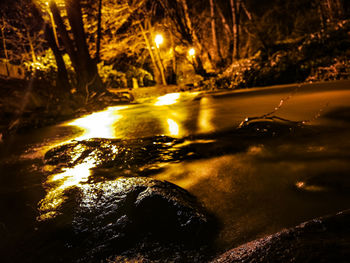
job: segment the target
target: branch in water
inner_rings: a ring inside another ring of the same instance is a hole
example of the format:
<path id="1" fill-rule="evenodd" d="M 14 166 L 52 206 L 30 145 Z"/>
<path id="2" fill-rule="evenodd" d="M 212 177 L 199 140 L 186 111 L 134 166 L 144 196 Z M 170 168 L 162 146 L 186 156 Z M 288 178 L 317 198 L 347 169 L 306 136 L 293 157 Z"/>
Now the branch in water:
<path id="1" fill-rule="evenodd" d="M 238 128 L 242 128 L 248 124 L 252 121 L 257 120 L 261 120 L 265 119 L 274 121 L 277 120 L 283 121 L 291 124 L 299 126 L 309 123 L 318 119 L 322 114 L 326 107 L 328 107 L 329 103 L 327 103 L 324 107 L 320 108 L 314 116 L 314 117 L 308 120 L 298 121 L 294 121 L 283 118 L 275 115 L 271 116 L 273 114 L 279 110 L 285 103 L 287 101 L 296 93 L 301 86 L 300 83 L 294 90 L 294 91 L 285 98 L 281 99 L 280 102 L 277 107 L 275 107 L 272 111 L 260 116 L 254 117 L 246 117 L 244 121 L 243 121 L 239 124 Z"/>

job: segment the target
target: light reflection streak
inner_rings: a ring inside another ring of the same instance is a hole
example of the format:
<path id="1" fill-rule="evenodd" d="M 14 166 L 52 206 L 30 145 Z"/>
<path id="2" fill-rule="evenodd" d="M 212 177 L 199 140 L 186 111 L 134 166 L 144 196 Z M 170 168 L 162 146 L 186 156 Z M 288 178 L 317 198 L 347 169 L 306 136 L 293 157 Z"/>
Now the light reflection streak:
<path id="1" fill-rule="evenodd" d="M 65 201 L 66 197 L 63 193 L 71 187 L 76 186 L 80 187 L 82 183 L 86 182 L 91 173 L 89 170 L 95 166 L 95 161 L 92 159 L 87 160 L 89 161 L 79 164 L 72 168 L 65 168 L 63 173 L 55 174 L 51 175 L 45 183 L 46 186 L 48 186 L 48 191 L 44 199 L 41 200 L 39 210 L 44 213 L 38 218 L 39 221 L 54 217 L 58 214 L 57 210 L 61 204 Z"/>
<path id="2" fill-rule="evenodd" d="M 39 210 L 43 213 L 37 220 L 45 220 L 57 216 L 60 205 L 66 200 L 65 191 L 72 187 L 76 187 L 83 188 L 83 183 L 87 181 L 91 173 L 90 169 L 96 166 L 98 162 L 95 158 L 91 157 L 71 168 L 63 168 L 63 173 L 54 174 L 50 175 L 44 185 L 47 191 L 46 197 L 39 202 Z M 115 107 L 110 107 L 104 111 L 91 114 L 75 120 L 71 122 L 63 124 L 65 126 L 76 126 L 83 129 L 84 131 L 82 135 L 60 143 L 50 146 L 53 148 L 63 144 L 69 143 L 73 140 L 82 140 L 94 138 L 115 138 L 115 124 L 123 117 L 119 111 L 128 107 L 129 106 L 119 106 Z M 78 145 L 75 154 L 77 155 L 71 157 L 74 162 L 76 160 L 82 155 Z M 114 153 L 118 151 L 118 149 L 113 149 Z M 88 198 L 86 195 L 84 198 Z"/>
<path id="3" fill-rule="evenodd" d="M 223 157 L 219 157 L 208 160 L 203 161 L 201 160 L 190 163 L 184 164 L 173 164 L 168 167 L 164 172 L 157 175 L 154 178 L 158 180 L 163 180 L 168 181 L 177 185 L 185 189 L 189 189 L 194 186 L 200 184 L 200 182 L 215 182 L 215 189 L 220 192 L 224 192 L 229 191 L 232 183 L 221 176 L 220 171 L 222 166 L 226 170 L 229 166 L 230 172 L 234 173 L 238 170 L 243 171 L 250 170 L 250 167 L 243 166 L 238 157 L 232 156 L 225 156 Z"/>
<path id="4" fill-rule="evenodd" d="M 171 119 L 167 119 L 167 122 L 169 127 L 169 131 L 170 135 L 174 136 L 178 136 L 179 134 L 179 126 L 175 121 Z"/>
<path id="5" fill-rule="evenodd" d="M 163 96 L 158 97 L 156 103 L 155 101 L 154 105 L 157 106 L 171 105 L 176 103 L 180 97 L 180 93 L 170 93 Z"/>
<path id="6" fill-rule="evenodd" d="M 315 192 L 326 191 L 326 188 L 320 186 L 314 185 L 309 185 L 305 182 L 300 181 L 296 183 L 295 186 L 299 189 L 311 192 Z"/>
<path id="7" fill-rule="evenodd" d="M 85 129 L 83 135 L 74 140 L 82 140 L 94 138 L 115 138 L 115 133 L 114 124 L 122 118 L 122 115 L 117 112 L 122 109 L 126 108 L 126 106 L 122 107 L 110 107 L 106 110 L 101 112 L 94 113 L 90 115 L 77 119 L 67 124 L 67 125 L 76 126 L 80 128 Z"/>
<path id="8" fill-rule="evenodd" d="M 200 102 L 200 107 L 198 119 L 198 124 L 199 132 L 202 133 L 207 133 L 211 132 L 215 130 L 214 126 L 212 122 L 214 118 L 214 110 L 211 108 L 209 108 L 210 103 L 210 99 L 206 97 L 203 97 Z"/>

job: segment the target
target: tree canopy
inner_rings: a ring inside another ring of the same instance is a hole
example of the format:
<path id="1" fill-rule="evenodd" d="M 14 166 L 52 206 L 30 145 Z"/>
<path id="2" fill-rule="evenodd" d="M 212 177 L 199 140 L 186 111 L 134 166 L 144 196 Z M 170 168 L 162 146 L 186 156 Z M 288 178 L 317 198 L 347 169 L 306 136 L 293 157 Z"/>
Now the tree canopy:
<path id="1" fill-rule="evenodd" d="M 1 3 L 2 44 L 0 48 L 0 56 L 18 64 L 28 62 L 35 63 L 46 54 L 49 47 L 53 51 L 58 71 L 72 70 L 76 73 L 74 79 L 67 79 L 64 85 L 75 85 L 81 93 L 98 92 L 103 90 L 98 70 L 97 63 L 107 66 L 112 65 L 111 69 L 127 74 L 129 78 L 136 78 L 141 81 L 140 76 L 153 76 L 157 82 L 165 84 L 181 82 L 188 71 L 192 70 L 205 78 L 214 73 L 220 73 L 237 60 L 250 57 L 260 50 L 269 55 L 278 44 L 300 38 L 315 31 L 322 30 L 329 24 L 349 17 L 349 6 L 346 1 L 340 0 L 331 1 L 327 0 L 273 0 L 269 1 L 247 0 L 197 0 L 98 0 L 58 0 L 54 1 L 34 0 L 5 1 Z M 156 34 L 162 34 L 165 41 L 158 47 L 154 41 Z M 67 64 L 67 59 L 60 59 L 66 54 L 70 57 L 71 66 Z M 190 55 L 188 50 L 193 50 L 194 54 Z"/>

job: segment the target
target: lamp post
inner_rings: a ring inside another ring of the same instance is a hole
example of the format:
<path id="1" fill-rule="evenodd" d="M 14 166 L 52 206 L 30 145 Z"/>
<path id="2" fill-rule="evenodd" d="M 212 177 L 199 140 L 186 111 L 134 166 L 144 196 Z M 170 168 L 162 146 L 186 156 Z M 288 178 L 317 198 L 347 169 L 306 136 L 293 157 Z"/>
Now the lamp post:
<path id="1" fill-rule="evenodd" d="M 159 49 L 160 45 L 164 42 L 163 36 L 159 34 L 158 33 L 155 37 L 155 41 L 157 49 Z"/>
<path id="2" fill-rule="evenodd" d="M 160 67 L 161 74 L 162 80 L 163 85 L 167 85 L 166 79 L 165 76 L 165 71 L 163 63 L 161 58 L 160 51 L 160 46 L 164 41 L 164 39 L 162 35 L 161 34 L 157 34 L 155 37 L 154 42 L 155 42 L 157 51 L 156 52 L 158 60 Z"/>
<path id="3" fill-rule="evenodd" d="M 189 56 L 193 58 L 195 55 L 195 49 L 194 48 L 190 48 L 188 52 Z"/>
<path id="4" fill-rule="evenodd" d="M 189 57 L 193 65 L 195 62 L 195 54 L 196 52 L 194 48 L 190 48 L 188 52 Z"/>

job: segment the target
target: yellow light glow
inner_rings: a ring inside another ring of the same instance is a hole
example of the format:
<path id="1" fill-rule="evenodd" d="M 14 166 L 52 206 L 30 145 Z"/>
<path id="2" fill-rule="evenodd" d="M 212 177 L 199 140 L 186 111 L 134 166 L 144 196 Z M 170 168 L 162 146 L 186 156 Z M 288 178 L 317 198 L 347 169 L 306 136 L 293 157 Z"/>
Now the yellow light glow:
<path id="1" fill-rule="evenodd" d="M 300 181 L 295 184 L 297 188 L 301 189 L 302 190 L 313 192 L 327 191 L 325 190 L 328 190 L 324 187 L 315 185 L 309 185 L 304 182 Z"/>
<path id="2" fill-rule="evenodd" d="M 74 139 L 78 140 L 82 140 L 94 138 L 115 138 L 115 131 L 114 124 L 123 117 L 118 111 L 125 108 L 128 106 L 123 107 L 111 107 L 104 111 L 91 114 L 76 120 L 72 122 L 68 123 L 68 125 L 77 126 L 85 130 L 84 131 L 83 135 Z"/>
<path id="3" fill-rule="evenodd" d="M 154 105 L 157 106 L 170 105 L 175 104 L 178 100 L 180 96 L 180 93 L 170 93 L 163 96 L 158 97 L 157 100 Z"/>
<path id="4" fill-rule="evenodd" d="M 169 131 L 170 135 L 177 136 L 179 135 L 179 126 L 175 121 L 171 119 L 167 119 L 167 122 L 169 127 Z"/>
<path id="5" fill-rule="evenodd" d="M 157 34 L 155 37 L 155 42 L 158 49 L 159 47 L 164 41 L 164 39 L 162 35 L 161 34 Z"/>
<path id="6" fill-rule="evenodd" d="M 199 132 L 203 133 L 207 133 L 211 132 L 215 130 L 215 127 L 213 123 L 214 117 L 214 110 L 210 107 L 211 99 L 212 98 L 204 97 L 203 97 L 200 102 L 200 109 L 198 119 L 198 124 Z"/>
<path id="7" fill-rule="evenodd" d="M 86 182 L 91 174 L 91 168 L 94 168 L 98 164 L 98 160 L 92 158 L 88 158 L 81 163 L 71 168 L 64 168 L 63 172 L 49 176 L 44 185 L 47 191 L 46 196 L 40 201 L 39 208 L 42 213 L 38 219 L 39 221 L 55 217 L 59 212 L 59 207 L 66 199 L 65 191 L 72 187 L 79 187 L 80 189 L 84 188 L 84 182 Z M 115 124 L 123 117 L 120 112 L 120 110 L 128 108 L 128 106 L 120 106 L 116 107 L 110 107 L 106 110 L 88 115 L 68 123 L 63 124 L 63 126 L 69 125 L 74 126 L 78 126 L 84 130 L 83 135 L 77 138 L 71 138 L 70 140 L 52 145 L 48 145 L 45 149 L 57 146 L 68 142 L 72 140 L 80 140 L 94 138 L 115 138 Z M 76 148 L 76 156 L 72 156 L 72 160 L 74 161 L 78 159 L 84 149 Z M 112 148 L 112 152 L 118 153 L 118 148 Z M 50 170 L 50 167 L 45 167 L 49 170 Z"/>
<path id="8" fill-rule="evenodd" d="M 195 49 L 194 48 L 190 48 L 188 52 L 188 53 L 190 57 L 194 57 L 195 55 Z"/>
<path id="9" fill-rule="evenodd" d="M 66 198 L 64 192 L 71 187 L 76 186 L 80 186 L 82 183 L 87 181 L 91 173 L 89 170 L 95 166 L 94 162 L 95 161 L 91 159 L 86 162 L 79 164 L 72 168 L 66 168 L 63 173 L 55 174 L 50 176 L 45 184 L 47 185 L 48 191 L 44 199 L 41 200 L 39 210 L 45 212 L 37 220 L 44 220 L 55 217 L 57 214 L 56 209 L 63 203 Z"/>

